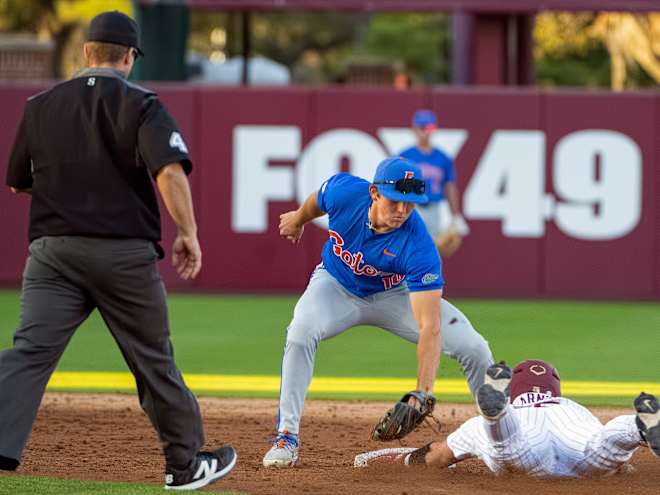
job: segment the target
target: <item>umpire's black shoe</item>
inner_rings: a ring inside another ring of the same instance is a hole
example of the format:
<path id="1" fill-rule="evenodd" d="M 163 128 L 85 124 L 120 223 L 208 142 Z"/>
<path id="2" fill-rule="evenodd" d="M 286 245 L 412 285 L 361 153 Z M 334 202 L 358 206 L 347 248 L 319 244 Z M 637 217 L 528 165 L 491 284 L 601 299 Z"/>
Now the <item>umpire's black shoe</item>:
<path id="1" fill-rule="evenodd" d="M 15 460 L 15 459 L 2 456 L 0 456 L 0 470 L 13 471 L 15 471 L 19 464 L 19 461 Z"/>
<path id="2" fill-rule="evenodd" d="M 634 406 L 637 413 L 636 418 L 636 423 L 642 438 L 647 444 L 651 450 L 656 456 L 660 457 L 660 405 L 657 398 L 653 395 L 642 392 L 634 401 Z"/>
<path id="3" fill-rule="evenodd" d="M 484 383 L 477 391 L 477 405 L 482 415 L 489 420 L 495 420 L 501 416 L 509 400 L 509 388 L 513 373 L 511 368 L 507 366 L 504 362 L 491 365 L 486 372 Z"/>
<path id="4" fill-rule="evenodd" d="M 180 470 L 169 467 L 166 468 L 166 482 L 165 489 L 170 490 L 195 490 L 208 485 L 224 477 L 235 467 L 237 459 L 236 451 L 230 446 L 224 446 L 213 452 L 200 452 L 186 469 Z"/>

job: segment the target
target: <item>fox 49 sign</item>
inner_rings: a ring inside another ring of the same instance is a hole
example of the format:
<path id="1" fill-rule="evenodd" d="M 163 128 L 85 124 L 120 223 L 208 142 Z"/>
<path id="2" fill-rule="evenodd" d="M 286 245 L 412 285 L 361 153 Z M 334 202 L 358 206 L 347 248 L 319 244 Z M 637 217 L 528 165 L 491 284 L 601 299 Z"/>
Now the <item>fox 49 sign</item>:
<path id="1" fill-rule="evenodd" d="M 547 154 L 545 132 L 538 130 L 497 130 L 492 133 L 464 190 L 463 199 L 464 216 L 470 221 L 499 220 L 503 237 L 537 238 L 545 236 L 546 222 L 554 222 L 563 233 L 577 239 L 597 241 L 611 240 L 626 236 L 638 225 L 641 216 L 642 156 L 638 144 L 626 134 L 610 130 L 587 129 L 565 134 Z M 351 173 L 370 180 L 378 163 L 387 156 L 397 153 L 414 143 L 412 131 L 404 128 L 379 128 L 376 136 L 357 129 L 341 128 L 329 130 L 316 136 L 303 148 L 301 144 L 301 128 L 294 126 L 235 126 L 233 136 L 233 164 L 232 229 L 240 234 L 266 232 L 269 223 L 268 206 L 269 201 L 289 201 L 296 199 L 300 204 L 329 177 L 340 171 L 342 160 L 347 159 Z M 434 134 L 432 143 L 454 158 L 469 141 L 469 132 L 463 129 L 443 129 Z M 272 165 L 278 162 L 294 162 L 295 166 Z M 320 227 L 328 227 L 324 217 L 317 222 Z M 551 159 L 546 175 L 546 155 Z M 551 181 L 551 194 L 545 177 Z"/>

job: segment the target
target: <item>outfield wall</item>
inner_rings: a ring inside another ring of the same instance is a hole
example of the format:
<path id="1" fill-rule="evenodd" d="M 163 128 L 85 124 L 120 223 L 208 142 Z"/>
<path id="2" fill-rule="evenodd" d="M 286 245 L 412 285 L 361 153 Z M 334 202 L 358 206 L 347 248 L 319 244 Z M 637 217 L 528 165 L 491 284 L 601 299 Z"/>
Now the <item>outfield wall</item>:
<path id="1" fill-rule="evenodd" d="M 192 283 L 179 282 L 165 262 L 161 268 L 170 287 L 232 291 L 301 291 L 326 239 L 323 224 L 308 227 L 302 246 L 293 246 L 277 237 L 278 215 L 295 207 L 328 176 L 342 169 L 370 178 L 379 160 L 413 143 L 408 121 L 415 108 L 431 107 L 440 115 L 440 129 L 434 139 L 455 158 L 464 211 L 472 231 L 460 252 L 444 262 L 448 296 L 624 298 L 649 299 L 660 298 L 660 96 L 656 93 L 561 92 L 503 89 L 443 89 L 400 92 L 374 89 L 225 89 L 158 85 L 158 92 L 177 118 L 196 164 L 191 178 L 205 263 L 200 277 Z M 0 285 L 18 285 L 26 254 L 27 198 L 0 189 L 0 217 L 6 237 L 0 262 Z M 0 85 L 0 105 L 3 115 L 0 136 L 0 156 L 6 162 L 25 98 L 43 88 Z M 164 231 L 168 251 L 173 229 L 169 220 Z"/>

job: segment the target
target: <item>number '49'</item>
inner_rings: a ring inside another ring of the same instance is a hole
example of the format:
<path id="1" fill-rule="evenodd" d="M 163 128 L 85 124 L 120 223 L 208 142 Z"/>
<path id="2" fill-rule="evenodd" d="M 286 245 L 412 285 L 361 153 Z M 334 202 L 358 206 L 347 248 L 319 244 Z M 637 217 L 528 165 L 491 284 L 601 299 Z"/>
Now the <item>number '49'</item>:
<path id="1" fill-rule="evenodd" d="M 552 159 L 552 178 L 554 190 L 558 198 L 545 191 L 545 134 L 541 131 L 503 130 L 494 132 L 466 189 L 464 197 L 465 216 L 472 219 L 501 220 L 503 235 L 513 237 L 542 237 L 545 232 L 545 221 L 554 220 L 561 231 L 575 238 L 587 240 L 607 240 L 625 236 L 637 226 L 641 215 L 642 161 L 638 145 L 626 135 L 611 130 L 585 130 L 569 134 L 557 142 Z"/>

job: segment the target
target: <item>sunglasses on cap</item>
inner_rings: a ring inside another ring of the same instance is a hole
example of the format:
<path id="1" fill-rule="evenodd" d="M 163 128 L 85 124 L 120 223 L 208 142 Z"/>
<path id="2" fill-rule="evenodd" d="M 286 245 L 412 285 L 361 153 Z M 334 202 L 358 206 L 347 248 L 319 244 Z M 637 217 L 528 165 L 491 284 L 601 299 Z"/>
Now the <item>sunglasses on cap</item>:
<path id="1" fill-rule="evenodd" d="M 375 185 L 394 184 L 394 190 L 401 193 L 406 194 L 412 193 L 421 195 L 425 193 L 425 181 L 423 180 L 411 178 L 406 178 L 393 181 L 386 181 L 374 182 Z"/>

